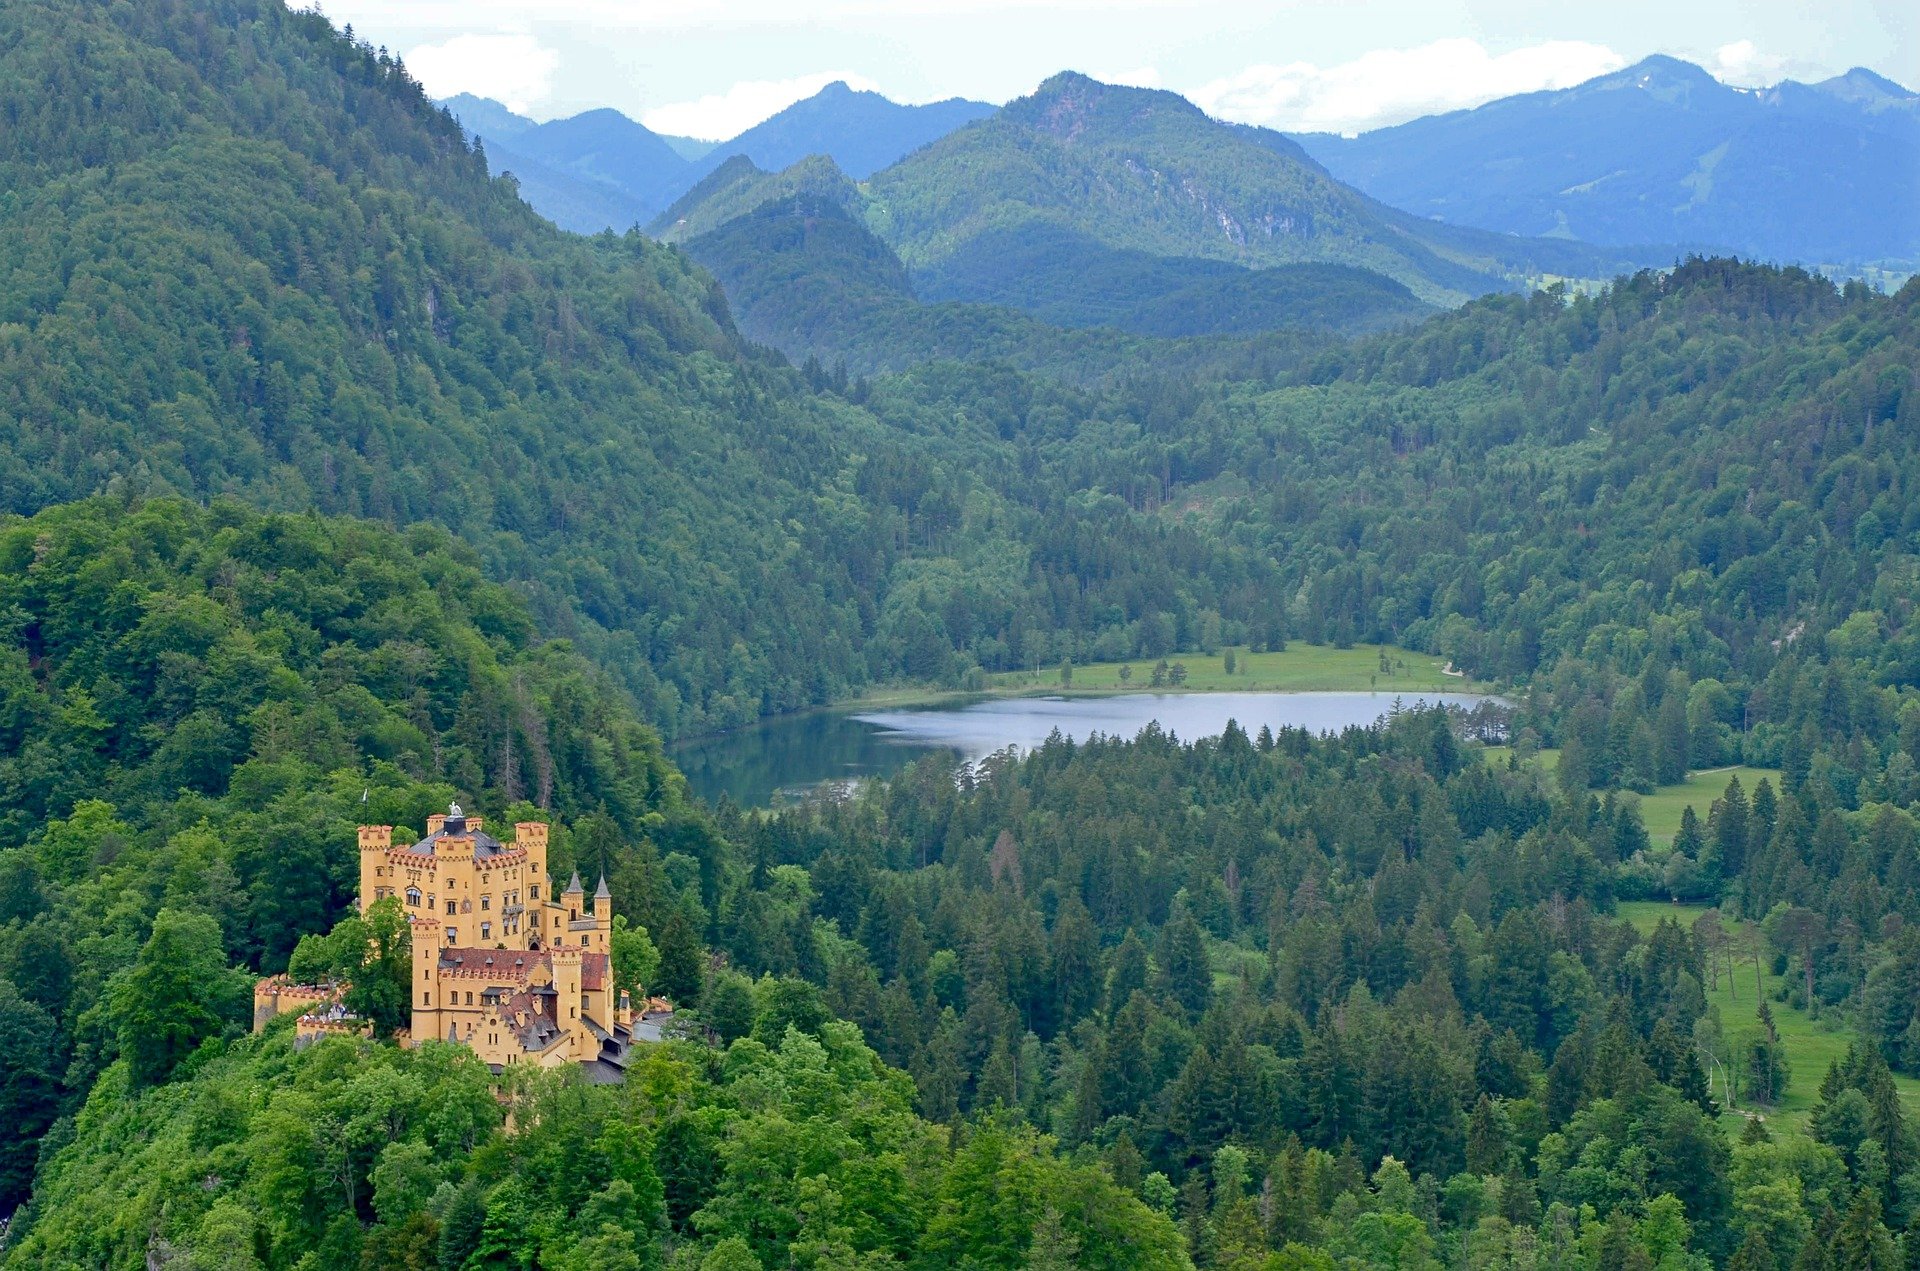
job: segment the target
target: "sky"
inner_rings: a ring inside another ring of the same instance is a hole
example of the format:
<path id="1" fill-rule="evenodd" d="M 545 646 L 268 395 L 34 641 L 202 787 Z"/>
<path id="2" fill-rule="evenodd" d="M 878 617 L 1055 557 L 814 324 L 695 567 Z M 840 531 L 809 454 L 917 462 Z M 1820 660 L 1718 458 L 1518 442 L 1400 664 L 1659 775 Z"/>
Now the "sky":
<path id="1" fill-rule="evenodd" d="M 543 121 L 609 105 L 664 133 L 723 141 L 836 79 L 910 103 L 959 96 L 999 103 L 1024 94 L 1053 73 L 1071 68 L 1104 80 L 1176 90 L 1218 117 L 1295 131 L 1358 132 L 1519 92 L 1565 87 L 1660 52 L 1684 58 L 1741 87 L 1823 78 L 1860 64 L 1908 86 L 1920 85 L 1920 3 L 1908 0 L 1133 0 L 320 0 L 327 16 L 397 53 L 436 98 L 471 91 Z"/>

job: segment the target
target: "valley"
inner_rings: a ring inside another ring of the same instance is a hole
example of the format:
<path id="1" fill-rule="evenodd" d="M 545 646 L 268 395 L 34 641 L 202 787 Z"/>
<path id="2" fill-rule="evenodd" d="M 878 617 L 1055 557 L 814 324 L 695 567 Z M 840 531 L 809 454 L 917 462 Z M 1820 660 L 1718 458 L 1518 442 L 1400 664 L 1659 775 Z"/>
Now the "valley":
<path id="1" fill-rule="evenodd" d="M 1158 88 L 1159 71 L 1090 76 L 1035 9 L 1001 89 L 879 94 L 843 17 L 810 14 L 806 38 L 845 42 L 801 66 L 783 16 L 728 7 L 717 61 L 707 11 L 356 10 L 357 29 L 277 0 L 17 0 L 0 8 L 0 1116 L 0 1266 L 259 1271 L 1199 1271 L 1813 1271 L 1914 1265 L 1920 1251 L 1920 286 L 1907 277 L 1911 92 L 1870 70 L 1752 90 L 1669 55 L 1345 137 L 1284 131 L 1271 94 Z M 908 5 L 890 75 L 957 53 L 964 31 Z M 1338 9 L 1290 16 L 1289 41 L 1356 20 Z M 1119 6 L 1101 25 L 1139 31 L 1154 7 Z"/>

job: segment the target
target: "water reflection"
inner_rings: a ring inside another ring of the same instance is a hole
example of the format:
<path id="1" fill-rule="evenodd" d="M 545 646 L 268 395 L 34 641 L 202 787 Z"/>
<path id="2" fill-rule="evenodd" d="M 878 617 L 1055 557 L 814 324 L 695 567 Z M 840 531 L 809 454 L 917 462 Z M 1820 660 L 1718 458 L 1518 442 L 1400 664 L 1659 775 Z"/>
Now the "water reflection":
<path id="1" fill-rule="evenodd" d="M 1001 698 L 930 708 L 858 712 L 822 712 L 771 719 L 733 732 L 679 744 L 672 753 L 697 793 L 711 801 L 725 795 L 744 807 L 792 802 L 824 783 L 888 776 L 930 753 L 943 753 L 957 762 L 974 761 L 1010 745 L 1026 749 L 1041 744 L 1055 731 L 1079 740 L 1095 733 L 1132 737 L 1153 720 L 1185 741 L 1219 734 L 1231 718 L 1252 734 L 1262 727 L 1304 727 L 1319 732 L 1372 723 L 1396 706 L 1441 702 L 1469 707 L 1485 698 L 1464 694 L 1242 692 L 1238 693 L 1140 693 L 1110 696 Z"/>

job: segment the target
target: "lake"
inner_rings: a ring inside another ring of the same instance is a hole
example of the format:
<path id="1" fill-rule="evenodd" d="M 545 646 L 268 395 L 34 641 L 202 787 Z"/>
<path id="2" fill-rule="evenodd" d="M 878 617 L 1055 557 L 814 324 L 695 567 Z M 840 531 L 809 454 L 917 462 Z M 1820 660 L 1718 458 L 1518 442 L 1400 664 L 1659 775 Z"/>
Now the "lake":
<path id="1" fill-rule="evenodd" d="M 1186 741 L 1220 734 L 1231 719 L 1253 735 L 1262 728 L 1302 727 L 1321 732 L 1374 723 L 1399 701 L 1406 707 L 1420 701 L 1470 707 L 1486 698 L 1471 694 L 1335 692 L 1214 692 L 1210 693 L 1137 693 L 1107 696 L 998 698 L 923 708 L 861 711 L 824 711 L 772 718 L 739 730 L 680 743 L 670 752 L 697 794 L 713 802 L 724 794 L 741 807 L 761 807 L 793 802 L 827 783 L 888 776 L 930 753 L 946 753 L 955 763 L 972 762 L 1011 745 L 1030 750 L 1056 731 L 1077 740 L 1096 733 L 1131 738 L 1152 721 Z"/>

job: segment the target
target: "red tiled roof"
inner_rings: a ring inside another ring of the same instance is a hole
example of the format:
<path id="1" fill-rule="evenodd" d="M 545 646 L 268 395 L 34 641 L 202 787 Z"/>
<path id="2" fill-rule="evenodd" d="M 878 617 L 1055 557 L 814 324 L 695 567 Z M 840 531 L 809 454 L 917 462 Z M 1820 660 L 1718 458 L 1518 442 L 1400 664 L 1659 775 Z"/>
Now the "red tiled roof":
<path id="1" fill-rule="evenodd" d="M 605 953 L 590 952 L 583 955 L 581 961 L 581 986 L 583 990 L 602 991 L 609 987 L 611 976 L 609 955 Z"/>

